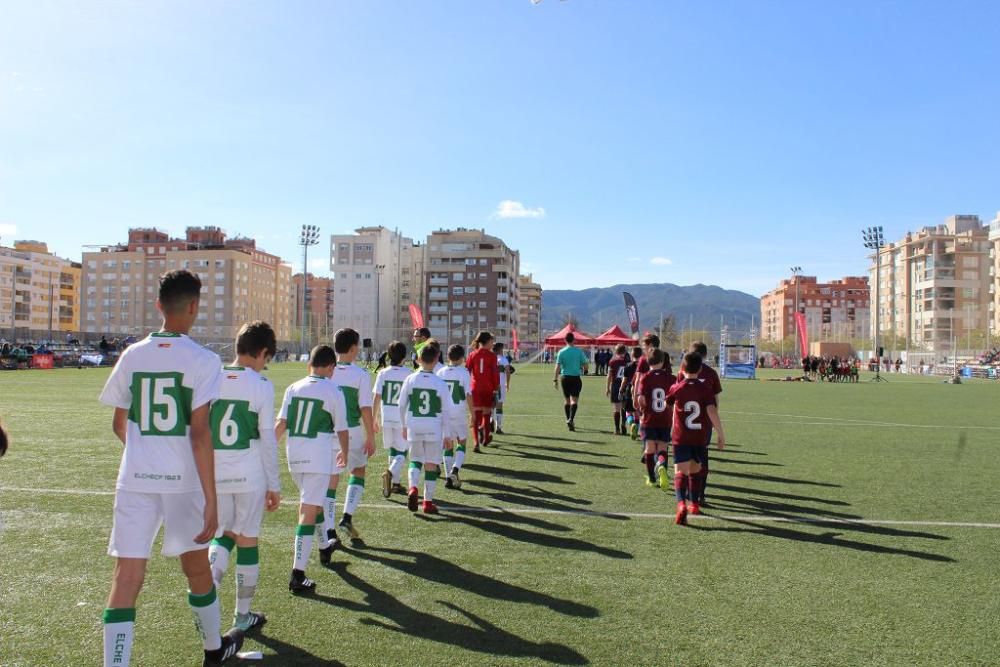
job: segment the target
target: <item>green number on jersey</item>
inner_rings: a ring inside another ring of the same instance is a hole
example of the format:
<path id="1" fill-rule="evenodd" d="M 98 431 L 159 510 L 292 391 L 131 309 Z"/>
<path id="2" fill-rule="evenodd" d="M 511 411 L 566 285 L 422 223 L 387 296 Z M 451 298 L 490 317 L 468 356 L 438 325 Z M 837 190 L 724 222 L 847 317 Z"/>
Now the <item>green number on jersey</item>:
<path id="1" fill-rule="evenodd" d="M 445 380 L 450 389 L 451 396 L 453 403 L 458 404 L 466 399 L 466 394 L 463 386 L 461 382 L 457 380 Z"/>
<path id="2" fill-rule="evenodd" d="M 347 416 L 347 425 L 350 429 L 361 425 L 361 412 L 359 402 L 359 392 L 357 388 L 340 385 L 340 388 L 344 396 Z"/>
<path id="3" fill-rule="evenodd" d="M 442 408 L 441 400 L 436 391 L 428 389 L 415 388 L 413 391 L 409 405 L 409 409 L 411 414 L 416 417 L 435 417 L 441 414 Z"/>
<path id="4" fill-rule="evenodd" d="M 333 433 L 333 419 L 323 407 L 323 401 L 320 399 L 300 397 L 293 397 L 290 402 L 287 415 L 288 434 L 293 437 L 316 438 L 319 433 Z"/>
<path id="5" fill-rule="evenodd" d="M 384 383 L 381 397 L 385 405 L 394 406 L 398 406 L 399 402 L 399 397 L 402 385 L 402 382 L 392 381 L 386 381 Z"/>
<path id="6" fill-rule="evenodd" d="M 249 402 L 244 400 L 232 400 L 222 399 L 212 404 L 210 415 L 210 421 L 214 448 L 218 450 L 244 450 L 250 448 L 250 441 L 259 438 L 258 417 L 257 413 L 251 411 Z"/>
<path id="7" fill-rule="evenodd" d="M 193 391 L 183 385 L 183 374 L 178 372 L 137 372 L 132 375 L 131 391 L 132 399 L 128 418 L 138 425 L 140 433 L 145 436 L 185 436 L 191 420 L 191 406 L 193 399 Z"/>

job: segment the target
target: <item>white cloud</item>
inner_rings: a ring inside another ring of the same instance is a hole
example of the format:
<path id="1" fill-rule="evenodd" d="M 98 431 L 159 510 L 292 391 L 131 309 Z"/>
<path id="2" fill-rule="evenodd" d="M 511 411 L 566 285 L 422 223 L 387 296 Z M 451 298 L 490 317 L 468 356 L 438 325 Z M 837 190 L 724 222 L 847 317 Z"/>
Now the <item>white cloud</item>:
<path id="1" fill-rule="evenodd" d="M 650 263 L 654 265 L 668 265 L 672 264 L 672 260 L 668 258 L 662 257 L 657 256 L 650 259 Z"/>
<path id="2" fill-rule="evenodd" d="M 497 219 L 536 218 L 541 218 L 545 216 L 545 209 L 540 207 L 534 209 L 525 207 L 523 203 L 512 200 L 503 200 L 498 205 L 496 210 L 491 217 Z"/>
<path id="3" fill-rule="evenodd" d="M 0 236 L 17 236 L 17 226 L 12 223 L 0 223 Z"/>

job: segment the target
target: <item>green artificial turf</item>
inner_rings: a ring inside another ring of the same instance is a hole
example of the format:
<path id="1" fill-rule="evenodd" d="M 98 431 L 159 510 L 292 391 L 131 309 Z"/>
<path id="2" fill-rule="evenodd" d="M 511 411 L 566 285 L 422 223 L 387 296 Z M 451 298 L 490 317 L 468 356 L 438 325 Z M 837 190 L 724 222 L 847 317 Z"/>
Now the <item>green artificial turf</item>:
<path id="1" fill-rule="evenodd" d="M 587 377 L 575 434 L 567 431 L 549 366 L 518 366 L 506 411 L 505 435 L 481 454 L 468 454 L 463 490 L 438 489 L 441 516 L 411 516 L 399 498 L 381 499 L 377 477 L 386 463 L 382 449 L 371 464 L 364 504 L 354 519 L 365 543 L 336 554 L 334 569 L 322 570 L 314 553 L 308 574 L 318 581 L 318 596 L 298 599 L 286 591 L 296 513 L 291 501 L 265 518 L 261 540 L 262 575 L 254 606 L 270 621 L 243 649 L 264 651 L 259 665 L 841 665 L 994 665 L 1000 652 L 1000 603 L 994 589 L 1000 529 L 980 524 L 998 524 L 997 385 L 981 380 L 953 387 L 931 378 L 892 376 L 889 384 L 811 384 L 726 380 L 720 408 L 730 447 L 713 455 L 706 515 L 685 528 L 672 525 L 673 495 L 644 486 L 637 442 L 610 434 L 611 421 L 601 379 Z M 113 561 L 105 555 L 120 447 L 110 433 L 111 411 L 96 402 L 107 370 L 65 370 L 0 373 L 0 415 L 11 432 L 12 449 L 0 465 L 0 666 L 15 667 L 100 664 L 101 621 Z M 133 666 L 201 664 L 179 563 L 156 555 L 138 606 Z M 278 395 L 305 370 L 295 363 L 271 368 Z M 232 613 L 234 588 L 232 568 L 221 591 L 225 621 Z M 296 498 L 295 486 L 283 471 L 285 501 Z M 850 523 L 857 518 L 900 523 Z"/>

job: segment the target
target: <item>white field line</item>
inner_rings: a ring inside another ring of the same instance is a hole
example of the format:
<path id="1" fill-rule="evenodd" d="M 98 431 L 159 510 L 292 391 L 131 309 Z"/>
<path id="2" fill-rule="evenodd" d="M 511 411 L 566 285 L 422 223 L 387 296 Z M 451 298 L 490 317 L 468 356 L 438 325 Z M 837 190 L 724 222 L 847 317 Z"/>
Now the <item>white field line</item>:
<path id="1" fill-rule="evenodd" d="M 1000 523 L 923 520 L 866 519 L 845 519 L 814 517 L 794 517 L 763 515 L 714 515 L 689 515 L 689 520 L 715 520 L 766 523 L 814 524 L 821 525 L 870 525 L 944 527 L 990 529 L 1000 529 Z M 675 518 L 673 514 L 592 511 L 588 510 L 563 510 L 528 508 L 469 507 L 453 508 L 444 504 L 440 506 L 444 513 L 465 514 L 565 515 L 602 518 L 667 520 Z M 97 490 L 16 487 L 0 487 L 0 492 L 97 496 L 113 496 L 115 491 Z M 393 503 L 365 504 L 360 507 L 372 510 L 405 510 L 405 505 Z M 298 502 L 284 499 L 281 504 L 287 506 L 296 506 Z"/>
<path id="2" fill-rule="evenodd" d="M 1000 430 L 1000 426 L 957 425 L 945 424 L 919 424 L 850 419 L 839 417 L 825 417 L 813 415 L 799 415 L 783 413 L 771 413 L 736 411 L 723 411 L 723 415 L 729 414 L 738 415 L 778 417 L 797 419 L 807 419 L 846 425 L 853 424 L 865 426 L 882 426 L 912 428 L 961 430 Z"/>

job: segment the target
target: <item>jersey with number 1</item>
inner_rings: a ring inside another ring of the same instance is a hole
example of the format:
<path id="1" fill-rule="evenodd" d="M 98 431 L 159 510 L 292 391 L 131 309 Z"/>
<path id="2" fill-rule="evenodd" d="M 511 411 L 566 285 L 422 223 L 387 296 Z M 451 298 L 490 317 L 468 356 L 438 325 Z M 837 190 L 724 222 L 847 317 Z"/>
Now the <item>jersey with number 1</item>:
<path id="1" fill-rule="evenodd" d="M 128 411 L 125 444 L 115 489 L 144 493 L 184 493 L 200 491 L 201 485 L 194 459 L 190 434 L 192 412 L 218 398 L 220 389 L 220 358 L 185 335 L 159 331 L 128 347 L 111 373 L 100 396 L 101 403 Z"/>
<path id="2" fill-rule="evenodd" d="M 309 376 L 289 386 L 286 390 L 278 418 L 286 420 L 287 432 L 286 451 L 289 471 L 295 473 L 310 473 L 331 474 L 335 467 L 335 456 L 340 450 L 338 441 L 334 434 L 348 430 L 347 410 L 343 394 L 334 380 L 317 376 Z"/>
<path id="3" fill-rule="evenodd" d="M 373 394 L 381 397 L 381 424 L 400 424 L 399 405 L 399 396 L 403 383 L 412 371 L 401 366 L 391 366 L 380 371 L 377 376 L 373 390 Z"/>
<path id="4" fill-rule="evenodd" d="M 399 407 L 402 425 L 407 429 L 408 440 L 441 440 L 444 432 L 444 424 L 458 412 L 451 399 L 448 386 L 445 381 L 430 372 L 421 370 L 410 375 L 405 381 L 401 390 Z"/>
<path id="5" fill-rule="evenodd" d="M 715 395 L 710 382 L 701 377 L 693 379 L 681 379 L 671 388 L 667 395 L 667 404 L 673 406 L 672 444 L 679 445 L 708 446 L 709 442 L 710 421 L 707 408 L 716 405 Z"/>
<path id="6" fill-rule="evenodd" d="M 672 421 L 672 412 L 667 403 L 667 396 L 670 390 L 676 383 L 676 379 L 672 374 L 661 368 L 652 370 L 639 379 L 637 390 L 637 396 L 643 396 L 645 401 L 640 425 L 653 428 L 670 429 Z"/>
<path id="7" fill-rule="evenodd" d="M 448 387 L 452 402 L 455 406 L 457 411 L 463 416 L 467 411 L 467 398 L 471 391 L 471 376 L 468 370 L 463 366 L 457 365 L 455 366 L 446 366 L 439 370 L 435 373 L 438 377 L 444 380 Z"/>
<path id="8" fill-rule="evenodd" d="M 269 380 L 252 369 L 239 366 L 223 366 L 221 372 L 221 389 L 219 399 L 211 405 L 210 420 L 215 456 L 216 489 L 220 493 L 245 493 L 260 490 L 280 491 L 277 454 L 277 444 L 274 434 L 274 388 Z"/>
<path id="9" fill-rule="evenodd" d="M 361 426 L 361 408 L 373 406 L 373 400 L 371 379 L 368 371 L 353 363 L 339 362 L 336 367 L 333 379 L 339 386 L 344 396 L 347 413 L 347 425 L 350 430 Z"/>

